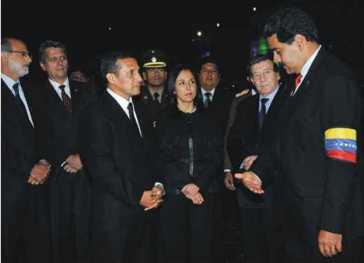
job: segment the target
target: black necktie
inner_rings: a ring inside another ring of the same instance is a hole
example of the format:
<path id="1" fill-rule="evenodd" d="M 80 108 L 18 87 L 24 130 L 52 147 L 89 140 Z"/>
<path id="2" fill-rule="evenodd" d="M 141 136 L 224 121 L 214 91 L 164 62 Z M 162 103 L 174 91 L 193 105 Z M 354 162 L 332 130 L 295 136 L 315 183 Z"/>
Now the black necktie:
<path id="1" fill-rule="evenodd" d="M 259 129 L 261 129 L 263 125 L 264 120 L 266 113 L 266 104 L 269 99 L 267 98 L 262 98 L 260 101 L 261 105 L 261 109 L 260 107 L 258 122 L 259 120 Z"/>
<path id="2" fill-rule="evenodd" d="M 127 107 L 129 112 L 129 118 L 132 125 L 135 130 L 139 135 L 140 137 L 140 132 L 134 115 L 134 107 L 132 102 L 130 102 Z"/>
<path id="3" fill-rule="evenodd" d="M 156 92 L 153 94 L 154 100 L 156 103 L 160 103 L 159 100 L 159 96 L 160 96 L 158 92 Z"/>
<path id="4" fill-rule="evenodd" d="M 70 97 L 66 94 L 65 89 L 65 85 L 60 85 L 59 87 L 61 90 L 61 94 L 62 100 L 66 110 L 71 113 L 72 111 L 72 102 Z"/>
<path id="5" fill-rule="evenodd" d="M 21 108 L 27 119 L 29 120 L 29 119 L 26 108 L 23 102 L 20 97 L 19 88 L 19 82 L 17 82 L 13 85 L 13 89 L 15 93 L 15 97 L 18 104 Z"/>
<path id="6" fill-rule="evenodd" d="M 209 92 L 207 92 L 203 95 L 205 96 L 205 100 L 204 104 L 205 108 L 208 108 L 211 102 L 211 95 L 213 95 Z"/>

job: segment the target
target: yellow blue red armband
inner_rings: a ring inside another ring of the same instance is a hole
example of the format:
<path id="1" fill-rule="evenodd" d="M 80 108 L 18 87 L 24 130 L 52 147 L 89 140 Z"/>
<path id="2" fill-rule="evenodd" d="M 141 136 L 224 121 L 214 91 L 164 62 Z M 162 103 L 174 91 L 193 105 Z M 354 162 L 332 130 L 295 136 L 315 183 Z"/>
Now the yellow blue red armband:
<path id="1" fill-rule="evenodd" d="M 357 163 L 357 134 L 355 129 L 347 128 L 330 128 L 325 131 L 325 145 L 326 155 L 330 158 L 344 161 L 353 163 Z"/>

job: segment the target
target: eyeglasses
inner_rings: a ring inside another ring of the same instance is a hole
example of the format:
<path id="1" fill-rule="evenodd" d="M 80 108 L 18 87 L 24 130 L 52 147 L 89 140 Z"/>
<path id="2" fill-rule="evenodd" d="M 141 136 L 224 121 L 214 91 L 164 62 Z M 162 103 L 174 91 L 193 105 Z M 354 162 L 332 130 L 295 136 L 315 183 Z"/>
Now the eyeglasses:
<path id="1" fill-rule="evenodd" d="M 21 51 L 11 50 L 7 52 L 13 53 L 17 53 L 22 55 L 23 57 L 27 57 L 31 58 L 32 56 L 31 52 L 29 51 Z"/>

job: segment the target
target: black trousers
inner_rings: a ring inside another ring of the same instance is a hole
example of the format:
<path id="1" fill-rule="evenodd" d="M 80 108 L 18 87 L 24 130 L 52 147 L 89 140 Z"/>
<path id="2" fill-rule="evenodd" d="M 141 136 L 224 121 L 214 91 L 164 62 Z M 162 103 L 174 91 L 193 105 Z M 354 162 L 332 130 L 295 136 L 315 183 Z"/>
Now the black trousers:
<path id="1" fill-rule="evenodd" d="M 72 174 L 61 171 L 50 178 L 50 216 L 51 220 L 52 252 L 53 263 L 76 263 L 76 240 L 75 235 L 76 233 L 74 211 L 74 197 L 75 193 L 74 188 L 75 183 L 78 178 L 76 174 Z"/>
<path id="2" fill-rule="evenodd" d="M 207 263 L 211 262 L 210 254 L 211 256 L 211 233 L 210 235 L 211 228 L 209 214 L 209 196 L 204 196 L 205 202 L 201 205 L 195 205 L 191 203 L 193 202 L 182 195 L 167 195 L 167 196 L 163 205 L 160 209 L 160 220 L 163 256 L 163 262 L 168 263 Z"/>
<path id="3" fill-rule="evenodd" d="M 343 243 L 343 252 L 333 257 L 325 257 L 321 255 L 318 248 L 313 248 L 307 247 L 307 244 L 302 244 L 298 238 L 296 239 L 289 239 L 285 240 L 284 263 L 304 263 L 308 262 L 317 263 L 359 263 L 363 262 L 361 258 L 361 250 L 362 245 L 361 240 L 357 238 L 353 240 L 345 241 Z"/>
<path id="4" fill-rule="evenodd" d="M 47 193 L 45 185 L 41 185 L 37 186 L 29 186 L 27 193 L 27 199 L 22 201 L 17 207 L 8 207 L 2 203 L 2 227 L 1 232 L 2 237 L 1 244 L 1 262 L 12 263 L 46 263 L 50 262 L 50 242 L 49 221 L 49 217 L 47 201 Z M 6 197 L 2 196 L 4 201 Z"/>
<path id="5" fill-rule="evenodd" d="M 148 211 L 143 211 L 142 207 L 130 207 L 121 201 L 114 198 L 114 196 L 103 191 L 99 191 L 94 188 L 92 193 L 91 220 L 90 262 L 95 263 L 105 262 L 110 263 L 150 263 L 151 257 L 149 247 L 153 240 L 149 231 L 146 231 L 146 226 L 145 222 Z"/>
<path id="6" fill-rule="evenodd" d="M 243 251 L 245 258 L 248 262 L 262 262 L 266 263 L 273 262 L 274 253 L 273 249 L 273 229 L 272 220 L 271 209 L 267 208 L 254 208 L 240 207 L 241 234 Z"/>

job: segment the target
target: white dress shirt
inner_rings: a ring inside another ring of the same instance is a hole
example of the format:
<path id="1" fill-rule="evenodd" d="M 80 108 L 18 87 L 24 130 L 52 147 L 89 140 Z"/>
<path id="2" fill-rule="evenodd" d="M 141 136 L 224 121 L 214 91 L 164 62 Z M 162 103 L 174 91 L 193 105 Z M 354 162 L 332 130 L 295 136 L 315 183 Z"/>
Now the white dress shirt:
<path id="1" fill-rule="evenodd" d="M 21 100 L 25 107 L 28 118 L 32 126 L 34 127 L 33 119 L 32 118 L 28 104 L 26 99 L 20 82 L 19 81 L 15 81 L 6 75 L 5 74 L 1 74 L 1 77 L 2 79 L 6 84 L 13 95 L 16 96 L 14 88 L 13 90 L 13 86 L 15 83 L 19 83 L 19 96 Z"/>
<path id="2" fill-rule="evenodd" d="M 201 87 L 201 90 L 203 98 L 203 102 L 205 103 L 206 98 L 205 94 L 208 93 L 210 93 L 211 94 L 210 99 L 211 103 L 213 100 L 213 99 L 216 88 L 213 89 L 209 91 L 204 89 L 205 88 Z"/>
<path id="3" fill-rule="evenodd" d="M 293 95 L 295 94 L 298 89 L 305 78 L 312 64 L 317 56 L 320 49 L 321 49 L 321 44 L 317 49 L 310 57 L 305 63 L 302 68 L 300 73 L 302 77 L 300 82 L 297 86 L 292 94 Z"/>
<path id="4" fill-rule="evenodd" d="M 51 79 L 49 79 L 49 81 L 52 86 L 62 101 L 63 101 L 61 93 L 62 93 L 62 91 L 59 87 L 60 85 L 64 85 L 65 87 L 65 92 L 71 99 L 71 92 L 68 78 L 67 77 L 63 84 L 59 84 L 59 83 Z"/>
<path id="5" fill-rule="evenodd" d="M 121 96 L 116 93 L 109 88 L 107 88 L 107 91 L 117 102 L 128 117 L 130 119 L 128 107 L 129 103 L 133 103 L 132 98 L 133 97 L 128 98 L 130 99 L 128 100 Z M 136 121 L 141 138 L 142 137 L 142 133 L 137 115 L 135 109 L 134 111 L 134 117 Z"/>

